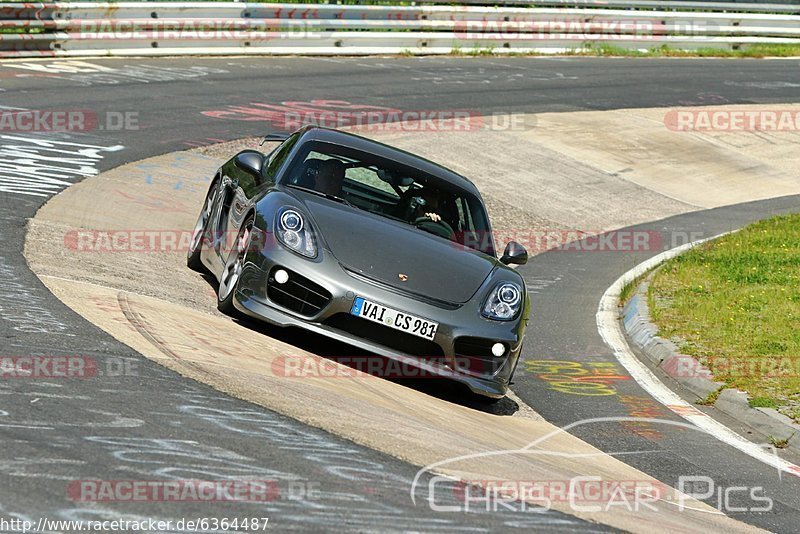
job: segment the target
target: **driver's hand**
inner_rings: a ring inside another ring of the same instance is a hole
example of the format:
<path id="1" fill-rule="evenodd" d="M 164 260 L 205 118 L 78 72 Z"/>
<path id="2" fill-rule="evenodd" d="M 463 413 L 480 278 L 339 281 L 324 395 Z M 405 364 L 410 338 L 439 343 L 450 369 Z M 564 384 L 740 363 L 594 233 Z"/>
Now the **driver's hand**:
<path id="1" fill-rule="evenodd" d="M 433 221 L 436 222 L 440 222 L 441 220 L 441 216 L 436 213 L 425 213 L 425 216 L 429 218 Z"/>

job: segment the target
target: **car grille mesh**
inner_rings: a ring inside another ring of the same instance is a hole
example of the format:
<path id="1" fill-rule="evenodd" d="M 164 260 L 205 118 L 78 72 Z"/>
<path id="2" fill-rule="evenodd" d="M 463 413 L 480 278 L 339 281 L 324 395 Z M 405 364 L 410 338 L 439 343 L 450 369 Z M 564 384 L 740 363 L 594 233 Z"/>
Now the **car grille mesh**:
<path id="1" fill-rule="evenodd" d="M 505 358 L 497 358 L 492 355 L 491 348 L 496 341 L 492 339 L 479 338 L 475 337 L 457 337 L 454 343 L 454 351 L 459 363 L 459 370 L 476 375 L 494 375 L 505 361 Z"/>
<path id="2" fill-rule="evenodd" d="M 290 274 L 287 282 L 279 285 L 274 278 L 275 268 L 270 274 L 267 286 L 267 296 L 273 302 L 302 316 L 313 317 L 328 305 L 332 297 L 331 293 L 318 284 L 296 273 L 285 269 Z"/>

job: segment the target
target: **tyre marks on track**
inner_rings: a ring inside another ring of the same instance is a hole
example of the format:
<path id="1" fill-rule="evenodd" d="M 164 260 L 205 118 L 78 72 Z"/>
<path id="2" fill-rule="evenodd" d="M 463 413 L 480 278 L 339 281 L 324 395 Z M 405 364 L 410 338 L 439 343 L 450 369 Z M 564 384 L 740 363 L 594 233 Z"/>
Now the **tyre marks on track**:
<path id="1" fill-rule="evenodd" d="M 99 172 L 98 164 L 107 153 L 116 152 L 124 149 L 124 145 L 114 144 L 90 144 L 78 141 L 83 137 L 67 134 L 0 134 L 0 193 L 26 195 L 46 198 L 60 191 L 80 179 L 95 175 Z"/>
<path id="2" fill-rule="evenodd" d="M 19 334 L 29 334 L 33 333 L 66 336 L 73 336 L 72 329 L 54 314 L 51 310 L 52 305 L 39 291 L 20 281 L 20 276 L 16 268 L 9 263 L 4 256 L 0 256 L 0 312 L 0 318 L 6 325 Z"/>

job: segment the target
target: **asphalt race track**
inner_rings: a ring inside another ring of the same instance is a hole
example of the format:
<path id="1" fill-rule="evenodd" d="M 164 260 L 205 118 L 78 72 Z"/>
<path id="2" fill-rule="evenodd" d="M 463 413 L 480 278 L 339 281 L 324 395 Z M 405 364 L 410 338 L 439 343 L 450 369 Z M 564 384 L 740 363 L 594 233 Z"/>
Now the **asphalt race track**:
<path id="1" fill-rule="evenodd" d="M 136 128 L 94 128 L 80 134 L 0 133 L 0 340 L 2 355 L 86 355 L 136 369 L 136 377 L 106 367 L 102 380 L 1 381 L 3 450 L 0 460 L 0 513 L 3 517 L 85 519 L 267 516 L 282 529 L 460 530 L 537 529 L 545 531 L 608 530 L 558 512 L 445 514 L 409 501 L 409 484 L 419 468 L 223 394 L 156 365 L 85 321 L 50 294 L 27 266 L 22 254 L 26 223 L 52 194 L 84 177 L 154 155 L 267 133 L 271 126 L 252 111 L 254 103 L 275 104 L 288 101 L 336 100 L 405 109 L 471 109 L 482 113 L 549 112 L 700 105 L 788 103 L 800 101 L 800 61 L 664 60 L 554 58 L 300 59 L 91 59 L 84 62 L 0 62 L 0 106 L 13 109 L 90 110 L 99 117 L 136 112 Z M 601 295 L 619 275 L 660 250 L 641 252 L 553 252 L 537 256 L 521 270 L 534 294 L 534 313 L 513 391 L 549 421 L 560 426 L 591 418 L 629 416 L 633 410 L 679 421 L 627 377 L 597 333 L 595 315 Z M 570 432 L 608 453 L 631 453 L 623 461 L 673 486 L 681 476 L 712 477 L 718 488 L 758 487 L 776 503 L 772 512 L 748 512 L 749 502 L 737 502 L 730 516 L 763 529 L 790 533 L 800 522 L 800 480 L 777 472 L 699 432 L 663 425 L 628 431 L 617 421 L 578 426 Z M 71 481 L 87 479 L 228 478 L 255 474 L 277 481 L 283 497 L 267 504 L 176 505 L 172 503 L 74 503 L 65 489 Z M 786 197 L 677 216 L 635 227 L 669 236 L 701 232 L 706 238 L 773 214 L 799 210 L 800 197 Z M 594 363 L 616 376 L 610 395 L 592 396 L 554 390 L 541 378 L 548 361 Z M 29 165 L 59 165 L 48 188 L 27 187 L 9 178 Z M 310 508 L 302 495 L 311 491 L 322 492 Z M 734 421 L 725 422 L 745 435 Z M 714 506 L 716 494 L 705 501 Z"/>

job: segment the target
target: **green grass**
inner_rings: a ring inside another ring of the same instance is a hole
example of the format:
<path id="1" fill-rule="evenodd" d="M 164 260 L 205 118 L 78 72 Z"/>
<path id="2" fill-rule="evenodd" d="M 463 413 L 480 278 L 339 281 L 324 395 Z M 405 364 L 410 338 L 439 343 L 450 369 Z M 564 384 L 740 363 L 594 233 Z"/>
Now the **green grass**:
<path id="1" fill-rule="evenodd" d="M 776 448 L 781 449 L 788 447 L 789 441 L 788 439 L 779 439 L 773 436 L 769 436 L 769 440 L 771 445 L 772 445 Z"/>
<path id="2" fill-rule="evenodd" d="M 624 285 L 620 292 L 620 296 L 619 300 L 621 306 L 625 306 L 635 293 L 638 286 L 635 280 Z"/>
<path id="3" fill-rule="evenodd" d="M 27 28 L 21 27 L 23 28 L 0 28 L 0 34 L 36 34 L 43 33 L 44 30 L 41 28 Z"/>
<path id="4" fill-rule="evenodd" d="M 661 337 L 678 340 L 682 351 L 698 359 L 710 368 L 715 379 L 749 394 L 752 406 L 773 407 L 800 422 L 800 214 L 761 221 L 738 232 L 700 246 L 666 263 L 655 274 L 648 292 L 650 311 Z"/>
<path id="5" fill-rule="evenodd" d="M 495 55 L 494 47 L 490 47 L 482 48 L 476 45 L 468 49 L 464 49 L 459 46 L 454 46 L 451 50 L 450 55 L 455 56 L 468 56 L 473 57 L 486 56 L 490 56 Z"/>
<path id="6" fill-rule="evenodd" d="M 614 45 L 601 43 L 596 45 L 589 45 L 583 50 L 573 50 L 565 54 L 570 55 L 601 56 L 646 57 L 720 57 L 743 58 L 790 57 L 800 56 L 800 45 L 772 44 L 760 44 L 750 45 L 746 48 L 738 50 L 730 50 L 710 47 L 693 50 L 683 50 L 671 48 L 666 45 L 651 48 L 645 51 L 628 49 Z"/>
<path id="7" fill-rule="evenodd" d="M 767 408 L 778 408 L 779 406 L 775 399 L 768 397 L 754 397 L 749 400 L 749 405 L 754 408 L 760 408 L 758 407 Z"/>
<path id="8" fill-rule="evenodd" d="M 726 386 L 722 386 L 709 394 L 703 399 L 698 399 L 695 403 L 699 405 L 713 406 L 721 394 L 726 388 Z"/>
<path id="9" fill-rule="evenodd" d="M 748 45 L 746 49 L 732 50 L 711 47 L 692 50 L 680 50 L 663 45 L 645 50 L 627 49 L 616 45 L 604 43 L 596 44 L 589 43 L 580 49 L 574 48 L 557 55 L 576 56 L 621 57 L 706 57 L 739 58 L 790 57 L 800 57 L 800 45 L 774 45 L 762 44 Z M 512 50 L 497 53 L 495 48 L 474 48 L 470 50 L 465 50 L 457 46 L 452 49 L 451 54 L 457 56 L 484 56 L 491 55 L 516 56 L 539 56 L 544 54 L 533 52 L 519 52 Z"/>
<path id="10" fill-rule="evenodd" d="M 646 278 L 650 275 L 650 271 L 649 271 L 642 274 L 633 280 L 625 284 L 620 291 L 619 301 L 621 306 L 625 306 L 628 302 L 636 293 L 639 287 Z"/>

